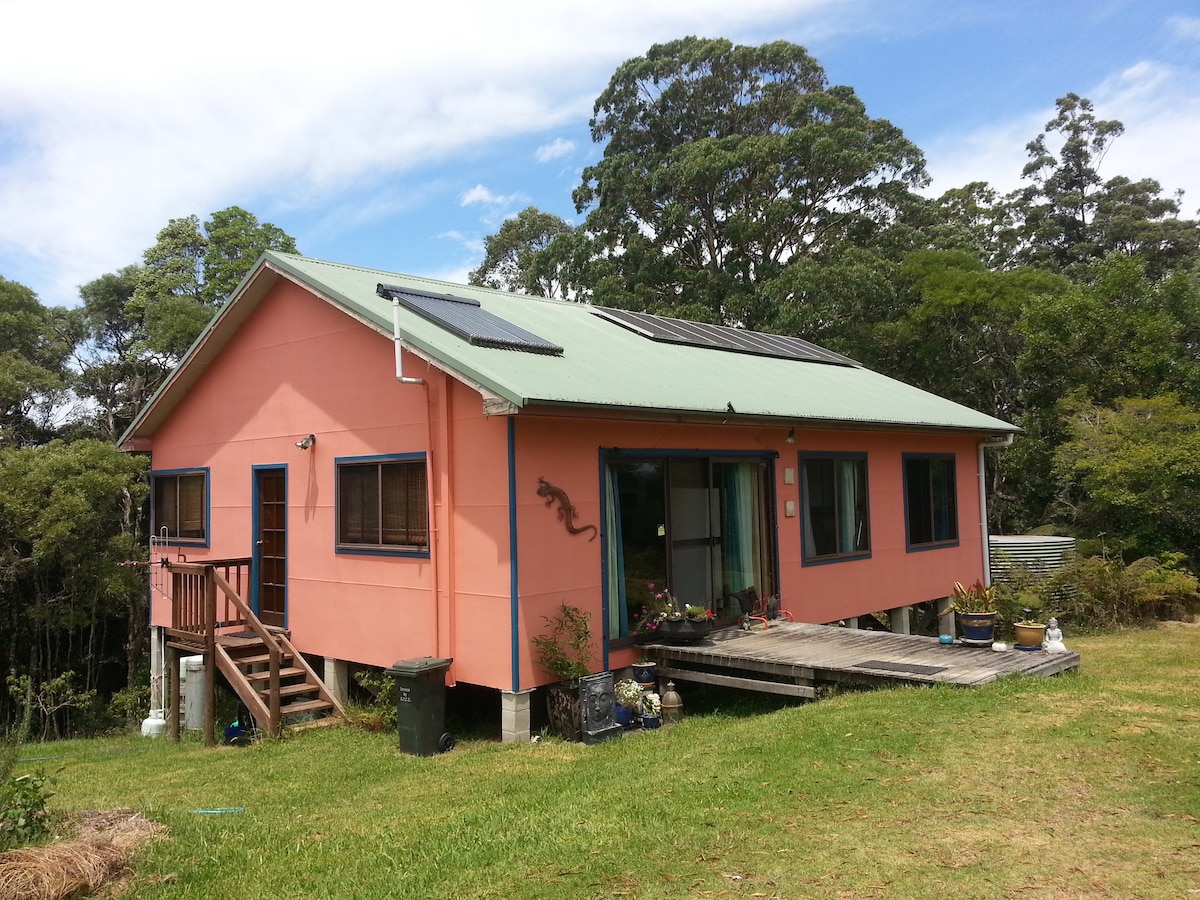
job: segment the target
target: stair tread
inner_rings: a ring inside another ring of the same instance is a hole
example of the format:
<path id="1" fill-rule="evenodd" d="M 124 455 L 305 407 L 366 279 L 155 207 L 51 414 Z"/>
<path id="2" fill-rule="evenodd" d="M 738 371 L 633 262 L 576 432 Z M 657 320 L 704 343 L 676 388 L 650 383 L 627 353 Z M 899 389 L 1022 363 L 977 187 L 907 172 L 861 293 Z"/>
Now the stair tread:
<path id="1" fill-rule="evenodd" d="M 270 663 L 270 654 L 259 654 L 252 656 L 241 656 L 231 655 L 232 660 L 239 665 L 253 665 Z M 288 660 L 292 658 L 292 654 L 285 652 L 281 652 L 281 660 Z"/>
<path id="2" fill-rule="evenodd" d="M 304 669 L 295 667 L 280 668 L 279 675 L 281 679 L 299 676 L 304 676 L 307 674 Z M 270 671 L 268 671 L 250 673 L 245 675 L 246 680 L 250 682 L 270 681 Z"/>
<path id="3" fill-rule="evenodd" d="M 286 716 L 307 712 L 321 710 L 328 710 L 333 708 L 333 704 L 328 701 L 319 699 L 304 701 L 283 705 L 280 709 L 281 715 Z"/>
<path id="4" fill-rule="evenodd" d="M 310 692 L 316 692 L 319 690 L 318 686 L 309 682 L 297 682 L 297 683 L 286 685 L 281 685 L 279 691 L 280 696 L 290 696 Z M 270 696 L 270 689 L 259 689 L 259 693 L 265 698 Z"/>

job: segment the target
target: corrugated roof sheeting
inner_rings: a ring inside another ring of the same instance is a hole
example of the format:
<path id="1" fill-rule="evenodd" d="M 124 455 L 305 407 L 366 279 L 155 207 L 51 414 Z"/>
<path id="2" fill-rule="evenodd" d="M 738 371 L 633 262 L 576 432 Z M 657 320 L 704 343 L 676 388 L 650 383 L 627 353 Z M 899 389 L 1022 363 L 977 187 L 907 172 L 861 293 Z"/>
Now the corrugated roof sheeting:
<path id="1" fill-rule="evenodd" d="M 880 374 L 833 354 L 821 362 L 658 342 L 596 315 L 588 305 L 508 293 L 267 251 L 210 329 L 223 330 L 222 317 L 236 323 L 228 308 L 262 295 L 275 271 L 302 284 L 382 334 L 392 335 L 392 303 L 375 292 L 380 283 L 417 294 L 450 295 L 481 304 L 478 308 L 547 344 L 563 348 L 562 354 L 519 352 L 472 345 L 470 340 L 409 309 L 400 310 L 404 344 L 438 364 L 519 407 L 546 405 L 653 412 L 658 415 L 770 418 L 795 423 L 845 423 L 868 427 L 918 427 L 996 434 L 1019 431 L 1015 426 Z M 208 331 L 196 344 L 210 340 Z"/>

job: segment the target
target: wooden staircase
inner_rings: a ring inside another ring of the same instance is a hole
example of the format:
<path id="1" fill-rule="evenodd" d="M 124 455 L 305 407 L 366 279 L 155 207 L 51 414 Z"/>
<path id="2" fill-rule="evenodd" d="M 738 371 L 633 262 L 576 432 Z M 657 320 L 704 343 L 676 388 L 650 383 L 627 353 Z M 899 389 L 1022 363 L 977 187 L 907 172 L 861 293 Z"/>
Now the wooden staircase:
<path id="1" fill-rule="evenodd" d="M 180 703 L 179 656 L 186 653 L 205 656 L 205 706 L 204 743 L 215 744 L 215 681 L 218 671 L 251 714 L 261 731 L 279 737 L 285 726 L 293 729 L 342 721 L 346 717 L 343 708 L 292 643 L 287 630 L 262 624 L 239 594 L 249 582 L 249 559 L 190 564 L 165 561 L 161 564 L 171 574 L 172 624 L 168 629 L 166 669 L 171 697 L 167 731 L 173 740 L 178 740 Z"/>

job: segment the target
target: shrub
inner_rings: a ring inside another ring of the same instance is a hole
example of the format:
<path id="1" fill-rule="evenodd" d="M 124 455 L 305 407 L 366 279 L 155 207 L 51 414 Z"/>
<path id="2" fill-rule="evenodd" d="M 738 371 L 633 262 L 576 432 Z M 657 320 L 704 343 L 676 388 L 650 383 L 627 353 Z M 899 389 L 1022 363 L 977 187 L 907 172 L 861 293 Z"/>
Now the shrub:
<path id="1" fill-rule="evenodd" d="M 1063 615 L 1073 622 L 1090 627 L 1116 626 L 1160 619 L 1179 619 L 1200 610 L 1200 580 L 1183 566 L 1183 555 L 1166 553 L 1161 557 L 1144 557 L 1126 565 L 1120 559 L 1098 556 L 1078 560 L 1060 572 L 1054 580 L 1068 580 L 1077 586 L 1077 591 L 1064 597 L 1061 607 Z"/>
<path id="2" fill-rule="evenodd" d="M 40 770 L 35 774 L 29 774 L 8 778 L 0 789 L 0 849 L 7 850 L 40 840 L 49 834 L 51 818 L 45 806 L 54 793 L 51 788 L 55 780 Z"/>

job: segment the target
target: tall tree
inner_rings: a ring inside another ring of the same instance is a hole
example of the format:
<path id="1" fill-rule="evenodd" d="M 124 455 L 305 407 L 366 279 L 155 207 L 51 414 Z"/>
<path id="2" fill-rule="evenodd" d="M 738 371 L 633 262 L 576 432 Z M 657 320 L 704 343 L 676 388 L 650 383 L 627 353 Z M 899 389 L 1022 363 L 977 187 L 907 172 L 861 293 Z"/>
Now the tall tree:
<path id="1" fill-rule="evenodd" d="M 470 284 L 544 297 L 567 298 L 570 293 L 568 278 L 562 263 L 546 252 L 555 238 L 573 235 L 575 227 L 562 218 L 530 206 L 503 223 L 498 231 L 485 239 L 485 257 L 480 266 L 470 272 L 468 278 Z"/>
<path id="2" fill-rule="evenodd" d="M 146 352 L 143 348 L 146 336 L 144 319 L 136 316 L 136 307 L 130 303 L 137 285 L 140 267 L 128 266 L 116 272 L 107 274 L 81 287 L 83 326 L 83 339 L 76 349 L 75 391 L 90 400 L 88 418 L 94 434 L 104 440 L 115 441 L 122 433 L 169 372 L 169 360 L 163 355 Z"/>
<path id="3" fill-rule="evenodd" d="M 1026 146 L 1030 158 L 1022 173 L 1031 184 L 1012 195 L 1022 217 L 1020 261 L 1056 269 L 1081 277 L 1086 275 L 1086 263 L 1114 252 L 1144 256 L 1155 278 L 1184 262 L 1200 259 L 1200 224 L 1178 219 L 1180 195 L 1164 198 L 1161 185 L 1151 178 L 1134 182 L 1119 176 L 1104 182 L 1098 170 L 1113 142 L 1125 132 L 1120 121 L 1097 119 L 1092 102 L 1072 92 L 1056 101 L 1057 115 L 1046 124 L 1046 130 Z"/>
<path id="4" fill-rule="evenodd" d="M 135 290 L 127 306 L 126 317 L 142 323 L 145 331 L 138 348 L 172 362 L 179 360 L 261 253 L 267 250 L 296 253 L 295 240 L 271 223 L 260 223 L 255 215 L 235 206 L 214 213 L 202 226 L 197 215 L 172 220 L 158 233 L 156 243 L 144 252 L 144 265 L 138 272 Z"/>
<path id="5" fill-rule="evenodd" d="M 574 197 L 577 211 L 589 210 L 585 228 L 609 268 L 593 279 L 597 300 L 712 321 L 760 327 L 754 293 L 793 261 L 815 255 L 848 239 L 859 241 L 889 224 L 913 187 L 927 183 L 922 154 L 891 122 L 868 117 L 863 104 L 849 86 L 829 86 L 824 70 L 802 47 L 782 41 L 755 47 L 690 37 L 657 46 L 620 66 L 596 102 L 591 127 L 594 141 L 606 142 L 602 161 L 586 169 Z"/>
<path id="6" fill-rule="evenodd" d="M 37 444 L 53 436 L 55 416 L 66 399 L 67 362 L 73 346 L 78 326 L 76 317 L 66 310 L 43 307 L 33 291 L 23 285 L 0 277 L 0 440 L 12 445 Z"/>

